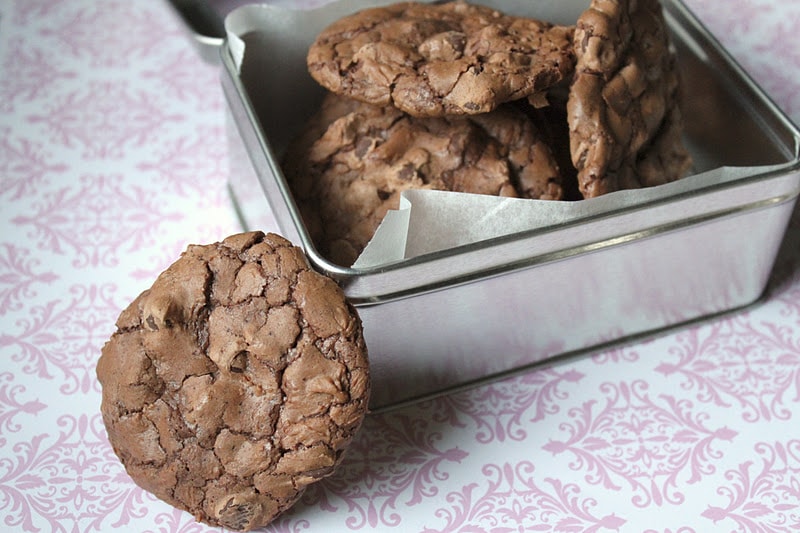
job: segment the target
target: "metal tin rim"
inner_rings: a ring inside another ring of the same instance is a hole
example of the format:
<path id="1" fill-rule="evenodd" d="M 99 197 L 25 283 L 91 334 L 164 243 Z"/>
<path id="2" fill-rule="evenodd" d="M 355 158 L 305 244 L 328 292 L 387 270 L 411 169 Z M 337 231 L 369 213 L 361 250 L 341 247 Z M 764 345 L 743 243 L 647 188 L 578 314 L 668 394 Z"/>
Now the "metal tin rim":
<path id="1" fill-rule="evenodd" d="M 373 304 L 509 271 L 559 257 L 558 253 L 541 256 L 534 256 L 499 264 L 487 260 L 475 265 L 467 272 L 455 267 L 464 262 L 466 256 L 493 255 L 485 252 L 511 243 L 523 241 L 554 231 L 595 222 L 595 217 L 579 219 L 566 224 L 497 238 L 426 255 L 379 267 L 363 269 L 343 267 L 330 262 L 319 254 L 305 231 L 287 184 L 274 164 L 275 158 L 269 158 L 269 170 L 274 176 L 283 199 L 289 207 L 291 217 L 307 256 L 316 269 L 336 280 L 342 285 L 351 300 L 360 305 Z M 678 202 L 687 197 L 698 197 L 753 183 L 800 172 L 800 131 L 723 49 L 718 46 L 724 68 L 731 70 L 737 79 L 743 80 L 744 90 L 767 106 L 773 115 L 794 140 L 793 153 L 790 160 L 779 170 L 754 175 L 728 183 L 709 186 L 699 190 L 604 213 L 601 218 L 625 215 L 662 205 Z M 632 233 L 565 249 L 560 252 L 572 255 L 598 247 L 611 246 L 619 240 L 675 229 L 685 224 L 685 218 L 664 225 L 650 227 Z M 688 219 L 697 222 L 711 218 L 718 218 L 795 198 L 800 191 L 796 189 L 780 194 L 760 198 L 756 201 Z M 680 0 L 666 3 L 671 8 L 670 15 L 683 20 L 684 31 L 690 30 L 704 39 L 717 43 L 710 33 Z M 239 99 L 248 102 L 247 94 L 225 45 L 220 51 L 225 72 Z M 415 276 L 399 276 L 402 270 L 406 275 L 414 272 L 425 273 L 427 278 L 423 283 L 397 281 L 401 278 L 419 278 Z M 261 149 L 269 153 L 269 144 L 261 131 L 255 131 Z M 258 123 L 251 106 L 243 106 L 250 124 Z M 431 275 L 433 269 L 444 274 Z"/>

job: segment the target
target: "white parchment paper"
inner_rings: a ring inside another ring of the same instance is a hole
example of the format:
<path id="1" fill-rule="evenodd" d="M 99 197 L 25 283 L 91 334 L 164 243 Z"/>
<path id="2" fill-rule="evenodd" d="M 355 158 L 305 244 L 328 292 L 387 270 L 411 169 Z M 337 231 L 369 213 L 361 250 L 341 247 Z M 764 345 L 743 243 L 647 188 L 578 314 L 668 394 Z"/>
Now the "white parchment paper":
<path id="1" fill-rule="evenodd" d="M 666 185 L 645 189 L 621 191 L 588 200 L 573 202 L 563 202 L 509 198 L 442 191 L 415 190 L 405 191 L 400 209 L 389 213 L 372 240 L 353 266 L 357 268 L 367 268 L 471 243 L 530 230 L 556 225 L 586 217 L 596 216 L 609 211 L 665 198 L 710 186 L 737 180 L 753 174 L 778 170 L 786 165 L 775 165 L 767 167 L 728 167 L 694 175 Z"/>

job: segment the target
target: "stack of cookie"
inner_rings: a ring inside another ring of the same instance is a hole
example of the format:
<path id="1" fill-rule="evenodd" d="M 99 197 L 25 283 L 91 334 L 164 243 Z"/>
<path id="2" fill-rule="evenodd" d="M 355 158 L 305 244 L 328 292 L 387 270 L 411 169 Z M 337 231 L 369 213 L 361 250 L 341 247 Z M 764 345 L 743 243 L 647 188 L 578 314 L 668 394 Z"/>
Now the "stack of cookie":
<path id="1" fill-rule="evenodd" d="M 308 71 L 328 92 L 320 109 L 286 153 L 282 168 L 318 251 L 339 265 L 351 265 L 363 249 L 388 210 L 398 208 L 400 192 L 411 188 L 443 190 L 547 200 L 578 200 L 622 189 L 655 185 L 679 179 L 688 170 L 690 159 L 681 139 L 682 127 L 678 102 L 678 74 L 659 0 L 593 0 L 574 27 L 514 16 L 460 1 L 431 4 L 411 2 L 364 10 L 334 22 L 321 33 L 308 51 Z"/>

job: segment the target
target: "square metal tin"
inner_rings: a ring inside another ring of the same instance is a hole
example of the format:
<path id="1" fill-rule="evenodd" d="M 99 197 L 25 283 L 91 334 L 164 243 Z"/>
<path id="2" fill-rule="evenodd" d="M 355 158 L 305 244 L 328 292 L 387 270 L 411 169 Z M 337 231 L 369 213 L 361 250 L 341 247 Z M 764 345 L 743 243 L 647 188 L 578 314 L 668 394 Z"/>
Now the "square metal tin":
<path id="1" fill-rule="evenodd" d="M 221 48 L 223 86 L 229 106 L 232 194 L 247 229 L 259 229 L 271 224 L 273 215 L 283 235 L 304 248 L 314 268 L 338 281 L 362 318 L 374 379 L 372 409 L 391 407 L 518 371 L 558 356 L 585 352 L 748 305 L 763 294 L 800 188 L 799 132 L 679 0 L 665 0 L 664 5 L 684 80 L 686 136 L 698 172 L 721 167 L 741 167 L 736 180 L 604 212 L 598 215 L 421 256 L 380 267 L 363 269 L 345 268 L 328 262 L 315 249 L 305 229 L 279 165 L 283 149 L 317 107 L 323 93 L 306 72 L 305 51 L 317 32 L 337 17 L 366 4 L 339 2 L 307 13 L 251 5 L 230 15 L 247 18 L 247 31 L 237 35 L 248 51 L 240 65 L 227 45 Z M 543 2 L 544 18 L 565 24 L 574 21 L 587 2 Z M 531 2 L 496 2 L 504 11 L 528 14 Z M 269 30 L 259 31 L 258 17 L 270 20 Z M 298 18 L 303 22 L 304 32 L 295 31 Z"/>

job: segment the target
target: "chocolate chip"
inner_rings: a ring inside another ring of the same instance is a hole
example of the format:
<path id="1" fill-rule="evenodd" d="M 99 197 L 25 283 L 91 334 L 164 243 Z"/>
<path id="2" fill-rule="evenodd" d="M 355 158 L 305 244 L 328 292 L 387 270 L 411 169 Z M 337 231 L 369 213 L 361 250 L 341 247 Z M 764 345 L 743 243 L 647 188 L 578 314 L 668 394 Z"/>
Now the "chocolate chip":
<path id="1" fill-rule="evenodd" d="M 231 372 L 242 373 L 247 369 L 248 359 L 249 355 L 247 351 L 243 350 L 238 353 L 231 361 L 230 370 Z"/>

